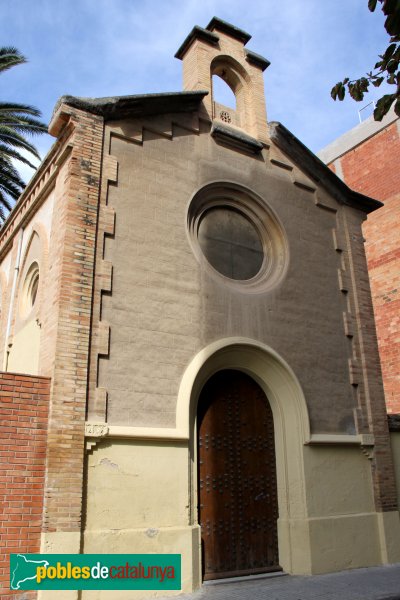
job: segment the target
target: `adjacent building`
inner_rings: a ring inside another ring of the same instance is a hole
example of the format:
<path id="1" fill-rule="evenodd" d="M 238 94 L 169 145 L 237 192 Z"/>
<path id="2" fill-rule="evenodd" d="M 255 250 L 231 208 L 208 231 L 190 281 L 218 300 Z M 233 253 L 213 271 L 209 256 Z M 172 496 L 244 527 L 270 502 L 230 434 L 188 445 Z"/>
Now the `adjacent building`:
<path id="1" fill-rule="evenodd" d="M 400 120 L 392 108 L 381 122 L 374 121 L 372 117 L 364 121 L 319 152 L 319 157 L 348 185 L 359 192 L 367 194 L 382 201 L 383 205 L 380 209 L 370 214 L 363 226 L 365 245 L 377 333 L 385 396 L 391 434 L 391 441 L 396 472 L 398 496 L 400 497 L 400 292 L 400 173 L 398 165 L 398 157 L 400 150 Z"/>
<path id="2" fill-rule="evenodd" d="M 400 137 L 400 119 L 392 109 L 381 122 L 374 121 L 372 117 L 337 139 L 319 153 L 319 157 L 351 188 L 381 201 L 384 206 L 369 216 L 363 228 L 375 317 L 387 408 L 389 414 L 400 413 L 400 173 L 399 169 Z"/>

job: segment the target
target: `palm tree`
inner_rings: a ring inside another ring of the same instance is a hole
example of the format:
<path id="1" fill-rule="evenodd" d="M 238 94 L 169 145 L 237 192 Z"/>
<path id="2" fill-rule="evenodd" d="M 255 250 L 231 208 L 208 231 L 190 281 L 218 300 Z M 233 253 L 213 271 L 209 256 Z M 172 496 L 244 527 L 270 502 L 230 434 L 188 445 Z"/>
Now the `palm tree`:
<path id="1" fill-rule="evenodd" d="M 37 168 L 20 152 L 25 151 L 40 160 L 38 152 L 34 146 L 26 139 L 27 135 L 47 133 L 47 126 L 36 118 L 41 116 L 41 112 L 32 106 L 7 102 L 0 102 L 0 224 L 4 221 L 7 211 L 11 210 L 13 202 L 17 200 L 24 189 L 25 185 L 12 161 L 17 160 L 35 169 Z M 0 72 L 5 71 L 16 65 L 27 62 L 26 58 L 14 47 L 0 47 Z"/>

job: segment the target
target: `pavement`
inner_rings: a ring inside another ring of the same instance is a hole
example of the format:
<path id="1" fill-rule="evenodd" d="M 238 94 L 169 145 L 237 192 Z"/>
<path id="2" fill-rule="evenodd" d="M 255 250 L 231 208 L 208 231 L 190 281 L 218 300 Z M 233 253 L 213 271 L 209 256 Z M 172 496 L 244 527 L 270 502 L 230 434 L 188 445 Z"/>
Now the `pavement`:
<path id="1" fill-rule="evenodd" d="M 183 594 L 176 596 L 177 600 L 400 600 L 400 563 L 381 567 L 374 567 L 350 570 L 335 573 L 313 576 L 292 576 L 284 574 L 251 577 L 217 581 L 204 584 L 201 589 L 191 594 Z"/>

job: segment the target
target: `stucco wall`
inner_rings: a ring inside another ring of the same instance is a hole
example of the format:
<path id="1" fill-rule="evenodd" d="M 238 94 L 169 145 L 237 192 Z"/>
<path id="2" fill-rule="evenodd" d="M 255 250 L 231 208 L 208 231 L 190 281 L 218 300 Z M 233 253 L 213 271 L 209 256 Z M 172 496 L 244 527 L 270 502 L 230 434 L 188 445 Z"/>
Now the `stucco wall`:
<path id="1" fill-rule="evenodd" d="M 84 537 L 84 553 L 178 553 L 182 555 L 182 591 L 190 591 L 200 585 L 200 538 L 198 525 L 191 523 L 189 493 L 189 451 L 186 443 L 143 441 L 134 443 L 130 440 L 112 441 L 100 443 L 88 454 L 86 522 Z M 131 592 L 131 597 L 140 599 L 148 596 L 165 595 L 165 592 L 142 592 Z M 107 598 L 111 592 L 83 592 L 83 598 Z M 112 598 L 125 598 L 126 592 L 113 592 Z"/>
<path id="2" fill-rule="evenodd" d="M 143 129 L 143 146 L 112 136 L 110 153 L 118 160 L 118 183 L 109 187 L 108 203 L 116 212 L 115 237 L 106 239 L 105 259 L 113 264 L 112 293 L 103 296 L 102 318 L 111 328 L 109 357 L 100 359 L 99 386 L 108 389 L 108 423 L 142 426 L 174 426 L 177 393 L 184 369 L 196 352 L 209 343 L 224 336 L 240 335 L 268 343 L 290 364 L 299 379 L 307 400 L 312 428 L 315 432 L 354 433 L 353 405 L 354 401 L 348 373 L 349 343 L 344 332 L 341 298 L 338 280 L 340 257 L 334 246 L 332 231 L 337 225 L 337 213 L 316 206 L 316 193 L 294 184 L 290 170 L 220 146 L 209 136 L 207 127 L 198 136 L 175 127 L 172 140 Z M 262 199 L 276 215 L 286 233 L 289 249 L 288 271 L 282 283 L 268 292 L 250 293 L 227 286 L 196 259 L 189 243 L 186 221 L 190 199 L 203 185 L 216 180 L 237 183 L 250 189 Z M 122 132 L 127 135 L 138 127 L 137 122 L 123 124 Z M 324 199 L 325 193 L 319 189 L 317 197 Z M 162 127 L 155 121 L 152 128 Z M 121 132 L 116 125 L 111 131 Z"/>
<path id="3" fill-rule="evenodd" d="M 392 431 L 390 436 L 393 458 L 395 473 L 396 486 L 399 505 L 400 503 L 400 431 Z"/>
<path id="4" fill-rule="evenodd" d="M 188 591 L 202 582 L 199 574 L 200 530 L 197 524 L 196 471 L 192 464 L 196 462 L 196 452 L 185 442 L 163 441 L 117 440 L 110 439 L 100 442 L 89 451 L 87 466 L 86 522 L 84 536 L 84 553 L 108 552 L 123 553 L 135 548 L 135 552 L 182 552 L 183 591 Z M 380 544 L 380 523 L 374 508 L 370 462 L 357 446 L 338 447 L 330 446 L 320 447 L 303 447 L 305 504 L 298 493 L 296 503 L 293 493 L 290 507 L 280 504 L 279 531 L 279 560 L 285 572 L 301 574 L 321 573 L 382 563 Z M 297 455 L 288 458 L 288 470 L 296 469 Z M 154 593 L 132 593 L 132 597 L 140 598 Z M 280 481 L 278 492 L 281 500 L 285 492 Z M 112 598 L 124 597 L 115 593 Z M 95 597 L 106 597 L 106 592 Z"/>

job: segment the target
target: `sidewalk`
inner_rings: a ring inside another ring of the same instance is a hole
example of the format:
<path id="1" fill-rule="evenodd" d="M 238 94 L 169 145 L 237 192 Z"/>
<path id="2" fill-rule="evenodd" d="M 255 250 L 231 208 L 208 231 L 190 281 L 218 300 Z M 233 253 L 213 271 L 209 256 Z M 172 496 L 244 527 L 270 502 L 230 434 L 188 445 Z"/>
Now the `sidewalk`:
<path id="1" fill-rule="evenodd" d="M 400 563 L 398 564 L 381 567 L 364 568 L 317 576 L 295 576 L 285 575 L 253 578 L 247 581 L 243 578 L 240 580 L 221 583 L 208 583 L 199 590 L 192 594 L 184 594 L 177 596 L 177 600 L 400 600 Z"/>

